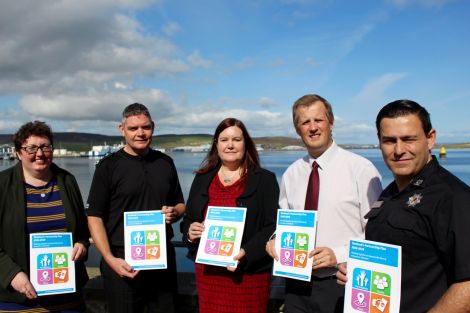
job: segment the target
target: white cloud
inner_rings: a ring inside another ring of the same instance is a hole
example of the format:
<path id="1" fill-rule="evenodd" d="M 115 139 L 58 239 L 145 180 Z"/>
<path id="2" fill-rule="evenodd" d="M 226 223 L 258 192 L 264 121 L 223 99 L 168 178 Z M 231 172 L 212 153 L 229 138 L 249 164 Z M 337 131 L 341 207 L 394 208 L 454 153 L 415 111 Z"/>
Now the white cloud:
<path id="1" fill-rule="evenodd" d="M 170 22 L 163 26 L 162 30 L 166 35 L 171 37 L 172 36 L 176 35 L 177 33 L 181 31 L 181 27 L 178 23 L 174 22 Z"/>
<path id="2" fill-rule="evenodd" d="M 120 89 L 125 90 L 130 88 L 125 84 L 120 82 L 116 82 L 115 81 L 114 86 L 116 89 Z"/>
<path id="3" fill-rule="evenodd" d="M 193 65 L 197 67 L 201 67 L 206 68 L 210 67 L 211 63 L 210 61 L 203 58 L 198 50 L 195 50 L 192 54 L 187 57 L 187 60 Z"/>
<path id="4" fill-rule="evenodd" d="M 19 106 L 23 109 L 25 113 L 35 117 L 48 120 L 73 121 L 89 121 L 93 120 L 108 121 L 119 121 L 122 110 L 125 106 L 131 103 L 138 102 L 145 104 L 154 115 L 160 118 L 172 115 L 176 110 L 176 104 L 172 102 L 169 96 L 160 90 L 152 89 L 147 90 L 140 90 L 121 92 L 117 91 L 103 92 L 91 92 L 87 94 L 65 94 L 50 96 L 36 94 L 23 97 L 19 102 Z"/>
<path id="5" fill-rule="evenodd" d="M 451 2 L 455 2 L 455 0 L 388 0 L 395 6 L 401 8 L 403 8 L 416 5 L 429 8 L 438 8 L 443 6 Z"/>
<path id="6" fill-rule="evenodd" d="M 276 104 L 275 100 L 268 97 L 261 97 L 258 101 L 259 104 L 263 107 L 270 107 L 275 105 Z"/>
<path id="7" fill-rule="evenodd" d="M 308 57 L 305 59 L 305 63 L 308 65 L 312 66 L 316 66 L 317 64 L 317 63 L 314 58 L 310 57 Z"/>
<path id="8" fill-rule="evenodd" d="M 82 1 L 47 1 L 22 0 L 3 2 L 0 14 L 0 70 L 0 93 L 42 93 L 75 92 L 100 89 L 111 81 L 131 79 L 148 75 L 166 75 L 189 71 L 189 66 L 182 58 L 183 54 L 174 44 L 167 40 L 148 33 L 144 28 L 131 14 L 132 10 L 141 9 L 154 1 L 113 1 L 109 0 L 99 1 L 86 0 Z"/>
<path id="9" fill-rule="evenodd" d="M 370 80 L 365 84 L 360 92 L 354 97 L 353 102 L 364 105 L 371 104 L 383 103 L 384 98 L 386 98 L 386 92 L 396 83 L 404 78 L 409 74 L 405 73 L 388 73 L 378 77 L 374 78 Z"/>
<path id="10" fill-rule="evenodd" d="M 255 66 L 256 64 L 255 59 L 251 57 L 246 57 L 244 58 L 235 64 L 235 68 L 239 70 L 250 68 Z"/>
<path id="11" fill-rule="evenodd" d="M 252 136 L 288 135 L 294 134 L 289 115 L 278 112 L 264 111 L 266 110 L 251 111 L 236 109 L 215 108 L 210 106 L 204 106 L 194 110 L 181 110 L 176 116 L 168 116 L 160 121 L 160 127 L 162 132 L 166 133 L 177 130 L 180 133 L 213 133 L 217 125 L 224 119 L 228 117 L 233 117 L 241 120 L 246 126 Z"/>
<path id="12" fill-rule="evenodd" d="M 375 125 L 368 124 L 363 122 L 354 122 L 335 115 L 335 121 L 333 131 L 333 136 L 336 142 L 342 144 L 360 143 L 375 144 L 377 140 L 375 139 L 376 135 Z"/>

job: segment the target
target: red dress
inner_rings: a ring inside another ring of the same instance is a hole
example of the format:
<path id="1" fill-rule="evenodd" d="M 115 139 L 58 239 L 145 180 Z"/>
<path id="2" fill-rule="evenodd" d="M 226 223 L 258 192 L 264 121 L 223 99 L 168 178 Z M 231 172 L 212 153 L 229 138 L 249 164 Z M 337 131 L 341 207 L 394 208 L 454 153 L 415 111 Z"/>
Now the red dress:
<path id="1" fill-rule="evenodd" d="M 229 271 L 224 267 L 211 266 L 196 263 L 196 283 L 199 299 L 199 309 L 200 313 L 220 313 L 224 312 L 231 313 L 241 312 L 266 313 L 270 288 L 270 280 L 271 276 L 269 272 L 259 273 L 251 275 Z M 243 193 L 246 185 L 246 176 L 229 186 L 224 186 L 216 174 L 209 187 L 209 206 L 224 206 L 235 207 L 237 198 Z"/>

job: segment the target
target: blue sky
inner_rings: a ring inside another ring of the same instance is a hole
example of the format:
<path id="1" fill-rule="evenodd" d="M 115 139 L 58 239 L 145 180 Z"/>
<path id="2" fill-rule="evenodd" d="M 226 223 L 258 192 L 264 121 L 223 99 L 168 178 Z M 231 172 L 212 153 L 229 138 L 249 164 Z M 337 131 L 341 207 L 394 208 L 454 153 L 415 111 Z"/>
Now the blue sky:
<path id="1" fill-rule="evenodd" d="M 188 1 L 112 0 L 54 1 L 18 0 L 2 1 L 0 18 L 0 133 L 12 133 L 24 122 L 35 119 L 45 120 L 57 131 L 76 131 L 116 135 L 121 111 L 128 103 L 141 102 L 148 106 L 157 125 L 157 134 L 211 133 L 222 119 L 229 116 L 241 118 L 253 136 L 296 136 L 292 124 L 290 107 L 295 100 L 306 93 L 317 93 L 328 99 L 333 105 L 336 121 L 333 135 L 338 143 L 377 143 L 374 121 L 379 109 L 388 102 L 403 98 L 415 100 L 429 109 L 439 142 L 470 142 L 469 110 L 470 94 L 470 43 L 467 36 L 470 29 L 470 2 L 465 0 L 340 0 L 238 0 Z"/>

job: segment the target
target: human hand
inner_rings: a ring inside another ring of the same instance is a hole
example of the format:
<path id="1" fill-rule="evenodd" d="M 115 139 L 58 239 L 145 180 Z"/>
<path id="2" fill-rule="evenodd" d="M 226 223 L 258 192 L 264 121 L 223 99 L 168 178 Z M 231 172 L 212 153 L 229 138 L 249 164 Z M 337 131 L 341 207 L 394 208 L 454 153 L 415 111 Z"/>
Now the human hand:
<path id="1" fill-rule="evenodd" d="M 106 261 L 111 268 L 121 277 L 126 277 L 132 279 L 140 272 L 138 270 L 134 270 L 124 259 L 120 258 L 112 257 L 111 259 L 107 260 Z"/>
<path id="2" fill-rule="evenodd" d="M 205 228 L 204 223 L 194 222 L 190 225 L 187 235 L 189 240 L 192 241 L 198 240 L 200 239 Z"/>
<path id="3" fill-rule="evenodd" d="M 246 253 L 244 249 L 242 247 L 239 252 L 236 256 L 232 257 L 234 258 L 232 259 L 237 261 L 237 267 L 240 263 L 240 259 L 241 260 L 245 257 Z M 227 269 L 232 272 L 234 272 L 236 269 L 236 267 L 227 266 Z"/>
<path id="4" fill-rule="evenodd" d="M 73 247 L 72 254 L 71 256 L 73 261 L 78 261 L 84 258 L 87 254 L 87 249 L 85 245 L 81 243 L 77 242 L 76 242 Z"/>
<path id="5" fill-rule="evenodd" d="M 162 206 L 162 212 L 165 216 L 165 220 L 167 224 L 170 224 L 178 220 L 178 213 L 174 206 Z"/>
<path id="6" fill-rule="evenodd" d="M 266 248 L 265 246 L 266 251 L 271 257 L 277 261 L 279 261 L 279 258 L 277 253 L 275 249 L 275 242 L 276 238 L 275 237 L 271 239 L 266 243 Z"/>
<path id="7" fill-rule="evenodd" d="M 18 272 L 11 282 L 12 283 L 10 283 L 13 288 L 13 289 L 22 294 L 27 298 L 31 300 L 37 299 L 37 295 L 35 289 L 31 283 L 26 273 L 22 272 Z"/>
<path id="8" fill-rule="evenodd" d="M 335 254 L 332 249 L 331 249 L 327 247 L 320 247 L 316 248 L 310 252 L 309 257 L 313 257 L 314 259 L 313 263 L 312 264 L 312 268 L 315 269 L 331 267 L 336 267 L 337 265 L 337 260 Z"/>
<path id="9" fill-rule="evenodd" d="M 345 262 L 338 264 L 338 270 L 336 274 L 337 282 L 337 283 L 341 285 L 345 285 L 347 281 L 347 263 Z"/>

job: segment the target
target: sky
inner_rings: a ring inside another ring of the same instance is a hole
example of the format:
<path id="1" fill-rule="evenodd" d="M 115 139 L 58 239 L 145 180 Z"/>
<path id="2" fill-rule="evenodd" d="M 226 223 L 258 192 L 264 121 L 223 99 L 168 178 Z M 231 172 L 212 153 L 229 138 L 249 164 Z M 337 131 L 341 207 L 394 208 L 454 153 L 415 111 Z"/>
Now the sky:
<path id="1" fill-rule="evenodd" d="M 466 0 L 203 0 L 196 1 L 186 0 L 43 0 L 0 0 L 0 134 L 12 134 L 26 121 L 45 120 L 55 132 L 81 132 L 117 135 L 122 111 L 126 105 L 136 102 L 143 103 L 149 108 L 156 125 L 156 134 L 178 134 L 213 133 L 218 123 L 226 117 L 236 117 L 244 122 L 252 136 L 296 136 L 292 122 L 291 105 L 304 94 L 319 94 L 331 102 L 335 116 L 334 137 L 338 143 L 377 143 L 374 118 L 382 106 L 396 99 L 412 99 L 427 108 L 437 132 L 437 141 L 443 143 L 470 142 L 470 2 Z"/>

